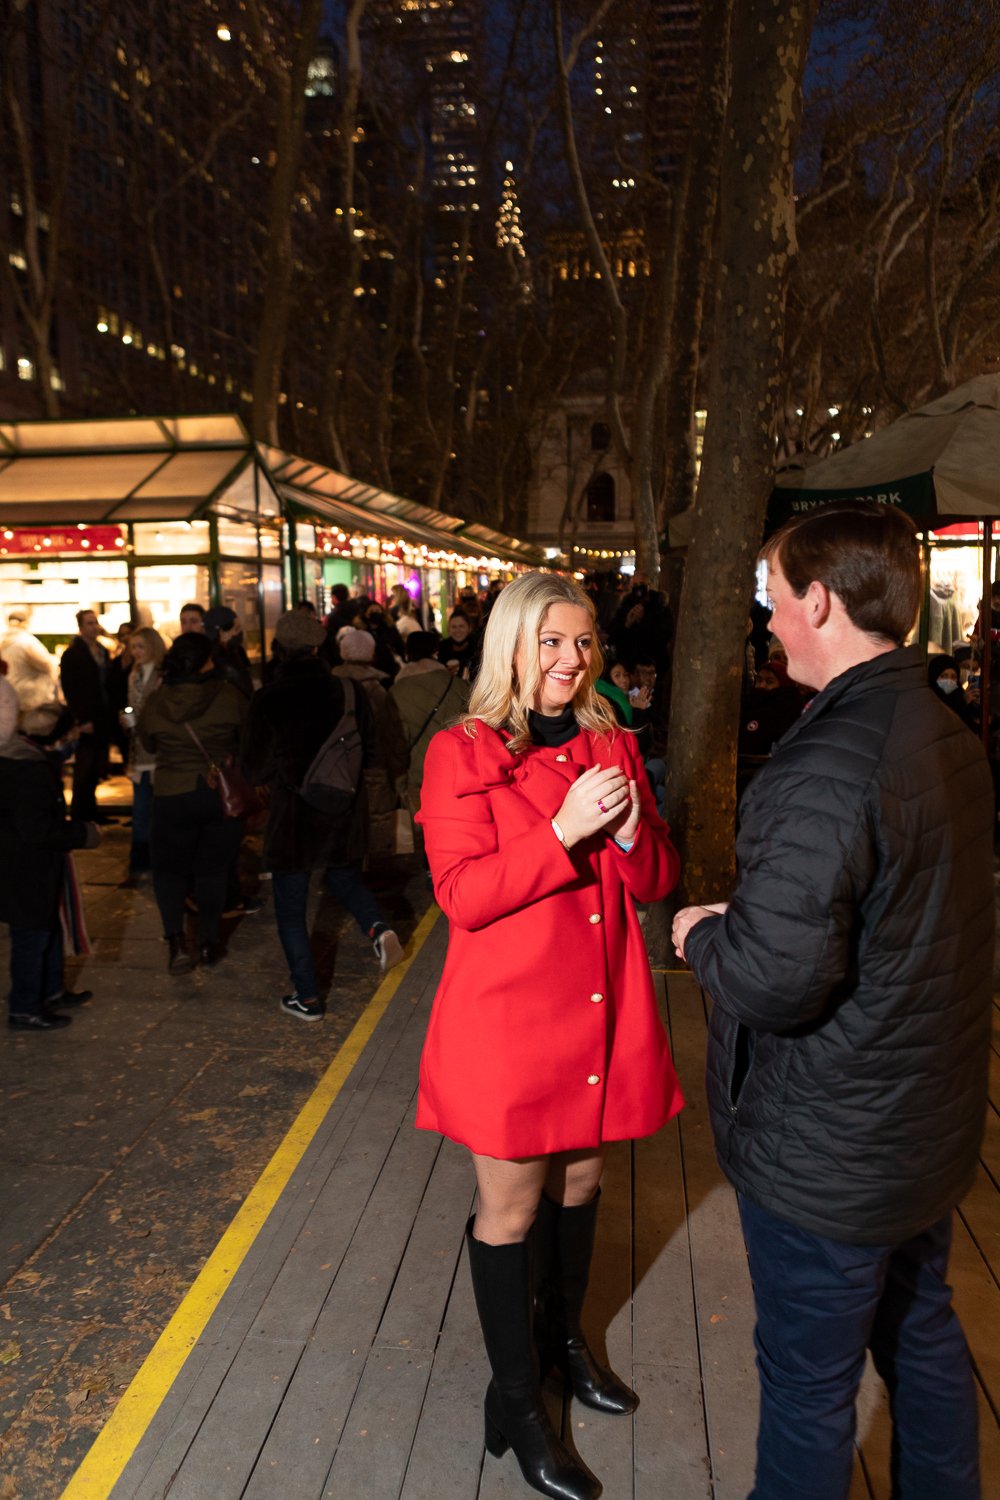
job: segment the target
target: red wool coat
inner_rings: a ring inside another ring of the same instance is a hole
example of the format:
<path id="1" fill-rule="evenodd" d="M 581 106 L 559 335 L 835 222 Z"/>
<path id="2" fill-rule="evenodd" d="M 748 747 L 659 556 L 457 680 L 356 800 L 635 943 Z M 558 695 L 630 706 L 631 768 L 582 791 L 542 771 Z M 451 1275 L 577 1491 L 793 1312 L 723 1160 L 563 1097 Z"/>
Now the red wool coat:
<path id="1" fill-rule="evenodd" d="M 597 1147 L 601 1142 L 651 1135 L 684 1104 L 655 1002 L 652 978 L 633 901 L 662 898 L 676 882 L 679 861 L 653 803 L 634 737 L 619 732 L 612 740 L 585 730 L 561 748 L 535 747 L 513 755 L 503 735 L 478 722 L 475 738 L 459 726 L 435 734 L 427 753 L 420 816 L 438 902 L 450 920 L 449 948 L 423 1051 L 416 1125 L 448 1136 L 480 1154 L 506 1159 Z M 629 853 L 601 835 L 566 850 L 550 826 L 572 780 L 597 761 L 618 764 L 639 786 L 643 816 Z"/>

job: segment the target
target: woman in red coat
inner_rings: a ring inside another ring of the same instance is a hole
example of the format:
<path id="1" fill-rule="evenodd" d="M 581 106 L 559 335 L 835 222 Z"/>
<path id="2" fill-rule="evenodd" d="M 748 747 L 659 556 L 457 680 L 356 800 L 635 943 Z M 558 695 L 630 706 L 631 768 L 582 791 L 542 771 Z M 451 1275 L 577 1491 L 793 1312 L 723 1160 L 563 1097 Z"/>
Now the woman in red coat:
<path id="1" fill-rule="evenodd" d="M 682 1105 L 633 901 L 660 900 L 675 884 L 679 861 L 655 808 L 634 737 L 619 728 L 594 686 L 601 664 L 591 603 L 574 582 L 528 573 L 499 594 L 485 633 L 481 669 L 465 721 L 434 736 L 427 754 L 420 816 L 437 898 L 451 923 L 449 949 L 423 1052 L 417 1126 L 439 1131 L 471 1149 L 477 1178 L 478 1211 L 467 1232 L 476 1302 L 493 1373 L 485 1401 L 487 1448 L 497 1456 L 512 1446 L 528 1485 L 559 1500 L 594 1500 L 602 1486 L 554 1433 L 541 1400 L 535 1339 L 539 1338 L 543 1370 L 558 1364 L 577 1399 L 604 1413 L 630 1413 L 638 1399 L 618 1377 L 595 1362 L 581 1331 L 580 1318 L 592 1254 L 605 1143 L 655 1133 Z"/>

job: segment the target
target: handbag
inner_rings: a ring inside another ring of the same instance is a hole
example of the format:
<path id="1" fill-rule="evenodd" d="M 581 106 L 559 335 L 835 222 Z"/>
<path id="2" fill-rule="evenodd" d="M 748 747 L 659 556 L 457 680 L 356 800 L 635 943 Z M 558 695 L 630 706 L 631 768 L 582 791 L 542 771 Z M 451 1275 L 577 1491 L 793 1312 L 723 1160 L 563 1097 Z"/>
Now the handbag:
<path id="1" fill-rule="evenodd" d="M 207 784 L 219 792 L 224 816 L 231 819 L 243 819 L 249 832 L 257 831 L 265 822 L 268 810 L 266 802 L 259 789 L 253 786 L 239 769 L 232 754 L 227 755 L 222 763 L 213 760 L 190 723 L 185 721 L 185 728 L 205 759 L 208 769 Z"/>

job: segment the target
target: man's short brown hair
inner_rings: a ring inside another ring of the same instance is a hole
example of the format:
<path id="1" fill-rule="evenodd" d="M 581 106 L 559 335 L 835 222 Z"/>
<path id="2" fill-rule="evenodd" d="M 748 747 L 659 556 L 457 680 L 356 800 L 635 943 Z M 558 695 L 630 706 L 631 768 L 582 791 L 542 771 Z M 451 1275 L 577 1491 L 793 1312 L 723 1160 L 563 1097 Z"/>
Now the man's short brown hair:
<path id="1" fill-rule="evenodd" d="M 899 509 L 874 502 L 843 502 L 820 507 L 790 520 L 769 538 L 761 553 L 766 560 L 776 562 L 796 597 L 803 598 L 812 582 L 818 581 L 840 598 L 853 625 L 864 633 L 902 645 L 914 625 L 921 597 L 921 563 L 915 528 L 909 517 Z"/>

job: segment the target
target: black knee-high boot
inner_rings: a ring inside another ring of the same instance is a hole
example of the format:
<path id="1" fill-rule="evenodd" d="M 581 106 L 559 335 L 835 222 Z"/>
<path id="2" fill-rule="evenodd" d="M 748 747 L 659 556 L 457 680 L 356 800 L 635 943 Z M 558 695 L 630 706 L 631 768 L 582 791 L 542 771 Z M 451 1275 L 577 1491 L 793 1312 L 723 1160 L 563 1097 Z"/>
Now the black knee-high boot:
<path id="1" fill-rule="evenodd" d="M 562 1442 L 553 1429 L 541 1396 L 532 1327 L 529 1243 L 523 1242 L 493 1246 L 474 1239 L 471 1218 L 467 1227 L 469 1258 L 477 1309 L 493 1376 L 485 1397 L 486 1448 L 498 1458 L 511 1446 L 528 1486 L 554 1500 L 598 1500 L 603 1486 Z"/>
<path id="2" fill-rule="evenodd" d="M 535 1278 L 536 1298 L 536 1330 L 543 1374 L 554 1365 L 561 1370 L 575 1397 L 584 1405 L 607 1414 L 628 1414 L 638 1407 L 638 1397 L 623 1381 L 594 1358 L 581 1328 L 581 1316 L 588 1283 L 594 1245 L 600 1190 L 588 1204 L 570 1207 L 557 1205 L 543 1194 L 534 1230 L 540 1264 Z"/>

